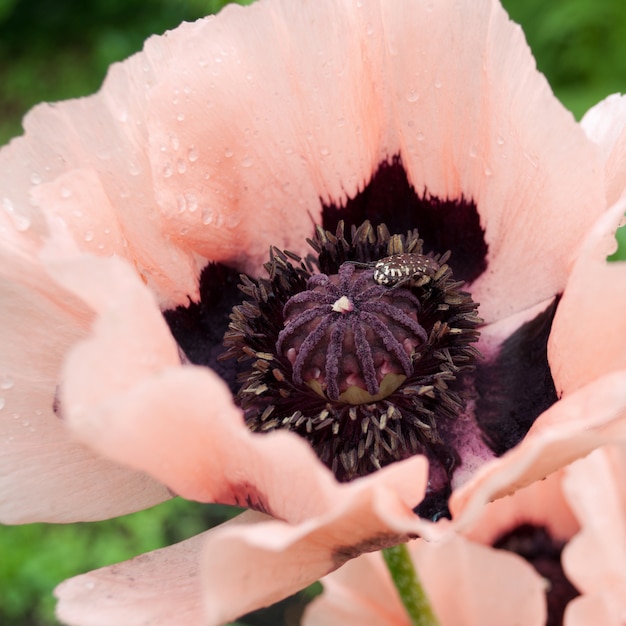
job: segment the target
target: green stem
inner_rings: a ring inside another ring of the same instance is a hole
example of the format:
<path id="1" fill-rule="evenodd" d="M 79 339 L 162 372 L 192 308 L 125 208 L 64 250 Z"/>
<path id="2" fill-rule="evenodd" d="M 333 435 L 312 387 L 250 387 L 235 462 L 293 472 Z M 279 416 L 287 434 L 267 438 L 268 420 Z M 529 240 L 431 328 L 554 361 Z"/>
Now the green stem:
<path id="1" fill-rule="evenodd" d="M 401 544 L 391 548 L 383 549 L 383 556 L 394 583 L 404 606 L 410 618 L 412 626 L 439 626 L 439 623 L 433 611 L 426 594 L 420 582 L 406 545 Z"/>

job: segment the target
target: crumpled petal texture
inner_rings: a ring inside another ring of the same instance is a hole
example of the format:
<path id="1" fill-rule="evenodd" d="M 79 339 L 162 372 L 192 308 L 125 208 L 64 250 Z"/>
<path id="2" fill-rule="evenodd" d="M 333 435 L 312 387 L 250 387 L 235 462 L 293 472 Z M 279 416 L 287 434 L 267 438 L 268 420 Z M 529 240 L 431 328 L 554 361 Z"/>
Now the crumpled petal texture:
<path id="1" fill-rule="evenodd" d="M 53 412 L 64 355 L 71 346 L 86 337 L 94 312 L 87 305 L 50 279 L 40 262 L 35 261 L 32 249 L 14 237 L 10 238 L 11 230 L 7 229 L 0 252 L 0 298 L 3 308 L 0 330 L 0 482 L 0 518 L 3 523 L 66 522 L 99 520 L 140 510 L 168 499 L 171 495 L 165 487 L 143 473 L 132 471 L 98 455 L 69 436 L 65 423 Z"/>

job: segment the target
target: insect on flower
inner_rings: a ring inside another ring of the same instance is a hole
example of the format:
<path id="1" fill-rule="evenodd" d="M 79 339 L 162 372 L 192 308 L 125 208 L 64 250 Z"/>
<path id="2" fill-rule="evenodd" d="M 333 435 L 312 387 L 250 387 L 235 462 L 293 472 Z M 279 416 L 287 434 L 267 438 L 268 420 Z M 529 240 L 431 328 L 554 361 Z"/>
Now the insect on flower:
<path id="1" fill-rule="evenodd" d="M 388 256 L 378 260 L 375 265 L 373 278 L 376 283 L 390 287 L 402 285 L 409 282 L 414 286 L 421 286 L 431 280 L 431 279 L 442 266 L 431 258 L 421 254 L 415 253 L 403 253 Z M 443 258 L 441 262 L 446 262 Z"/>
<path id="2" fill-rule="evenodd" d="M 374 267 L 373 279 L 377 284 L 389 287 L 398 287 L 410 282 L 410 286 L 418 287 L 423 286 L 431 280 L 443 266 L 451 254 L 447 252 L 437 261 L 425 255 L 417 253 L 402 253 L 389 255 L 371 263 L 350 262 L 356 265 L 366 267 Z"/>

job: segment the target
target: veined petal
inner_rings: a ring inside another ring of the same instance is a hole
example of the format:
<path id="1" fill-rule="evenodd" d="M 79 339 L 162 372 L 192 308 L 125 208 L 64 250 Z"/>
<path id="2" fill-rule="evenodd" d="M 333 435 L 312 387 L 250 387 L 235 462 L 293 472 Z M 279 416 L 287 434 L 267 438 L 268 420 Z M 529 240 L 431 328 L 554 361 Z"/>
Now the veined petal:
<path id="1" fill-rule="evenodd" d="M 548 344 L 548 356 L 555 385 L 559 394 L 568 394 L 588 383 L 618 369 L 626 368 L 626 343 L 622 340 L 626 333 L 626 317 L 623 313 L 626 308 L 626 262 L 608 263 L 606 258 L 616 247 L 614 233 L 626 210 L 626 196 L 622 198 L 596 223 L 583 244 L 555 316 Z"/>
<path id="2" fill-rule="evenodd" d="M 34 246 L 30 246 L 27 239 L 12 237 L 5 231 L 0 254 L 0 300 L 2 307 L 0 330 L 0 447 L 0 517 L 4 523 L 92 521 L 129 513 L 162 502 L 171 496 L 165 487 L 142 474 L 120 466 L 98 456 L 72 438 L 64 421 L 54 411 L 63 358 L 72 345 L 85 337 L 94 312 L 54 282 L 34 256 Z"/>
<path id="3" fill-rule="evenodd" d="M 103 568 L 66 580 L 56 588 L 54 595 L 58 598 L 57 617 L 70 626 L 109 626 L 116 624 L 127 626 L 140 626 L 148 623 L 157 626 L 207 626 L 204 613 L 201 583 L 199 573 L 203 543 L 213 530 L 195 536 L 187 540 L 137 557 L 129 561 Z M 251 523 L 264 515 L 248 512 L 226 524 Z"/>
<path id="4" fill-rule="evenodd" d="M 606 183 L 606 201 L 608 206 L 618 201 L 626 185 L 626 97 L 619 94 L 613 94 L 602 101 L 587 111 L 581 120 L 580 125 L 590 139 L 599 145 L 604 163 L 604 171 Z"/>
<path id="5" fill-rule="evenodd" d="M 399 466 L 421 460 L 415 458 L 381 470 L 378 475 L 357 480 L 342 488 L 343 500 L 326 514 L 294 526 L 277 521 L 248 526 L 224 528 L 210 536 L 204 547 L 203 576 L 209 623 L 223 623 L 244 613 L 284 598 L 364 552 L 374 551 L 405 541 L 408 533 L 423 532 L 428 535 L 434 530 L 432 525 L 415 517 L 402 501 L 384 485 L 385 479 L 402 470 Z M 251 577 L 249 568 L 254 568 L 255 575 Z"/>
<path id="6" fill-rule="evenodd" d="M 605 376 L 566 396 L 541 415 L 522 442 L 501 457 L 482 467 L 469 482 L 453 492 L 450 501 L 450 508 L 460 529 L 468 526 L 486 503 L 509 494 L 537 480 L 541 480 L 551 473 L 605 444 L 626 440 L 626 371 L 622 370 Z"/>
<path id="7" fill-rule="evenodd" d="M 458 535 L 450 535 L 440 542 L 430 543 L 419 540 L 407 544 L 421 581 L 441 626 L 499 626 L 510 621 L 514 614 L 516 624 L 539 626 L 545 623 L 546 612 L 544 592 L 544 582 L 528 563 L 516 555 L 473 543 Z M 384 564 L 380 554 L 363 556 L 346 564 L 337 572 L 323 580 L 325 591 L 308 609 L 303 622 L 303 626 L 345 626 L 356 623 L 404 626 L 410 623 Z"/>
<path id="8" fill-rule="evenodd" d="M 605 621 L 596 623 L 618 624 L 623 619 L 626 609 L 626 490 L 623 485 L 626 474 L 626 449 L 623 445 L 605 448 L 597 451 L 566 469 L 565 490 L 569 504 L 581 522 L 582 530 L 567 546 L 563 555 L 564 566 L 568 575 L 586 597 L 568 611 L 565 622 L 568 626 L 577 623 L 580 615 L 593 605 L 610 615 Z"/>
<path id="9" fill-rule="evenodd" d="M 440 198 L 465 198 L 475 201 L 488 248 L 488 269 L 471 287 L 473 298 L 481 304 L 480 313 L 489 322 L 529 307 L 562 291 L 577 244 L 595 218 L 604 210 L 603 182 L 598 152 L 562 105 L 557 101 L 544 77 L 538 71 L 520 28 L 512 23 L 498 2 L 491 0 L 472 2 L 404 2 L 380 3 L 387 56 L 385 69 L 393 77 L 393 117 L 409 179 L 419 193 L 426 192 Z M 550 272 L 546 272 L 545 259 L 550 259 Z"/>

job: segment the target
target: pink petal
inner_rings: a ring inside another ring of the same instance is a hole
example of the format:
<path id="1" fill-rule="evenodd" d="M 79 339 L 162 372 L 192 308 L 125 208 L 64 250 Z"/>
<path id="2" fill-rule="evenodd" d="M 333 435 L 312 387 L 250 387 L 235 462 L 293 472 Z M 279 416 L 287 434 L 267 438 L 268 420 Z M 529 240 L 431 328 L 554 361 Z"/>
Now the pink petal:
<path id="1" fill-rule="evenodd" d="M 580 520 L 582 529 L 566 547 L 563 556 L 564 567 L 568 576 L 580 591 L 601 604 L 603 599 L 613 618 L 605 623 L 617 623 L 626 616 L 626 490 L 623 485 L 626 474 L 626 450 L 623 446 L 598 450 L 585 459 L 573 464 L 566 469 L 565 489 L 570 505 Z M 575 613 L 583 610 L 582 605 L 574 609 Z"/>
<path id="2" fill-rule="evenodd" d="M 511 23 L 499 3 L 489 0 L 474 2 L 421 2 L 407 1 L 380 3 L 388 57 L 386 67 L 394 84 L 392 114 L 403 162 L 408 166 L 409 178 L 417 190 L 443 198 L 467 198 L 476 201 L 489 250 L 487 271 L 470 287 L 475 300 L 481 303 L 480 314 L 489 322 L 525 309 L 561 291 L 568 274 L 570 260 L 586 230 L 605 207 L 598 152 L 553 94 L 545 78 L 539 74 L 520 28 Z"/>
<path id="3" fill-rule="evenodd" d="M 430 543 L 420 540 L 411 542 L 409 546 L 418 574 L 442 626 L 499 626 L 510 623 L 513 615 L 517 625 L 544 625 L 546 616 L 545 597 L 545 583 L 529 564 L 515 555 L 475 544 L 457 535 L 452 535 L 438 543 Z M 348 563 L 337 572 L 324 579 L 325 594 L 314 601 L 305 614 L 303 626 L 354 624 L 406 625 L 410 623 L 379 554 L 363 556 Z"/>
<path id="4" fill-rule="evenodd" d="M 96 520 L 132 512 L 153 505 L 171 497 L 166 488 L 143 474 L 128 470 L 101 458 L 71 438 L 64 422 L 52 411 L 63 358 L 72 345 L 84 337 L 93 312 L 51 280 L 34 256 L 35 248 L 4 231 L 0 257 L 0 300 L 2 307 L 0 330 L 0 444 L 0 517 L 4 523 L 25 523 L 37 521 L 64 522 Z"/>
<path id="5" fill-rule="evenodd" d="M 407 532 L 431 532 L 431 525 L 415 517 L 405 499 L 408 495 L 419 501 L 425 487 L 425 461 L 419 457 L 383 469 L 375 475 L 335 488 L 335 500 L 328 512 L 293 526 L 280 521 L 267 521 L 267 516 L 249 512 L 198 537 L 115 566 L 103 568 L 67 581 L 57 588 L 59 618 L 71 625 L 90 626 L 119 623 L 127 625 L 151 623 L 164 626 L 180 618 L 181 607 L 190 612 L 184 624 L 218 624 L 286 596 L 312 582 L 356 555 L 405 540 Z M 292 479 L 307 498 L 312 496 L 305 480 L 299 480 L 297 473 Z M 204 611 L 201 619 L 199 597 L 201 592 Z M 407 485 L 412 475 L 416 487 Z"/>
<path id="6" fill-rule="evenodd" d="M 496 500 L 488 504 L 465 532 L 465 536 L 474 541 L 486 545 L 491 545 L 506 533 L 521 525 L 527 524 L 545 528 L 553 539 L 567 541 L 579 530 L 580 525 L 564 496 L 562 484 L 563 472 L 558 472 L 548 476 L 543 480 L 535 482 L 524 488 L 518 490 L 511 495 Z"/>
<path id="7" fill-rule="evenodd" d="M 592 625 L 613 626 L 624 626 L 624 612 L 614 605 L 610 598 L 606 596 L 580 596 L 571 601 L 568 605 L 564 617 L 564 626 L 588 626 Z"/>
<path id="8" fill-rule="evenodd" d="M 608 97 L 592 108 L 585 114 L 581 121 L 581 126 L 591 140 L 600 146 L 604 163 L 604 171 L 606 182 L 607 204 L 611 205 L 618 201 L 626 185 L 626 97 L 615 94 Z"/>
<path id="9" fill-rule="evenodd" d="M 55 595 L 58 599 L 57 616 L 63 623 L 72 626 L 141 626 L 148 624 L 155 626 L 206 626 L 200 580 L 198 574 L 202 543 L 211 530 L 180 543 L 139 556 L 129 561 L 92 571 L 65 581 L 56 588 Z"/>
<path id="10" fill-rule="evenodd" d="M 559 393 L 568 394 L 589 382 L 618 369 L 626 368 L 626 343 L 620 339 L 626 336 L 626 262 L 607 263 L 606 258 L 616 248 L 614 234 L 626 208 L 626 195 L 596 223 L 585 241 L 557 311 L 548 344 L 548 355 L 555 384 Z"/>
<path id="11" fill-rule="evenodd" d="M 133 260 L 146 280 L 154 289 L 163 305 L 188 303 L 188 295 L 197 296 L 198 264 L 189 251 L 182 250 L 165 237 L 154 208 L 150 167 L 146 157 L 145 145 L 147 141 L 144 121 L 145 95 L 151 81 L 138 55 L 123 64 L 112 68 L 103 91 L 92 97 L 35 107 L 24 119 L 25 134 L 0 150 L 0 183 L 4 196 L 1 201 L 5 207 L 10 207 L 16 227 L 35 239 L 47 233 L 46 221 L 53 214 L 61 215 L 67 222 L 83 249 L 100 253 L 114 252 Z M 79 206 L 86 197 L 89 203 Z"/>
<path id="12" fill-rule="evenodd" d="M 360 479 L 342 487 L 343 496 L 328 513 L 295 526 L 276 521 L 249 526 L 228 527 L 218 530 L 209 537 L 204 547 L 203 568 L 204 592 L 211 623 L 223 623 L 253 609 L 268 605 L 291 594 L 364 552 L 373 551 L 406 540 L 407 533 L 433 533 L 432 525 L 416 517 L 404 501 L 384 483 L 391 478 L 412 472 L 414 476 L 424 476 L 419 471 L 421 458 L 415 458 L 387 467 L 371 477 Z M 420 481 L 422 494 L 425 482 Z"/>
<path id="13" fill-rule="evenodd" d="M 620 371 L 601 378 L 562 399 L 541 415 L 522 442 L 500 458 L 482 467 L 470 481 L 452 493 L 450 507 L 458 527 L 463 528 L 477 518 L 485 504 L 541 479 L 606 443 L 626 440 L 626 371 Z"/>
<path id="14" fill-rule="evenodd" d="M 385 103 L 381 95 L 381 34 L 375 3 L 360 10 L 333 2 L 316 2 L 304 8 L 299 4 L 281 0 L 247 7 L 228 7 L 218 17 L 183 25 L 165 37 L 148 40 L 145 51 L 147 59 L 159 68 L 159 81 L 150 92 L 150 153 L 159 204 L 173 234 L 184 236 L 185 242 L 205 257 L 242 262 L 247 270 L 258 273 L 270 243 L 300 252 L 309 252 L 304 239 L 311 235 L 313 222 L 320 222 L 321 200 L 342 204 L 364 186 L 379 163 L 389 157 Z M 375 32 L 373 37 L 365 37 L 367 27 Z"/>

